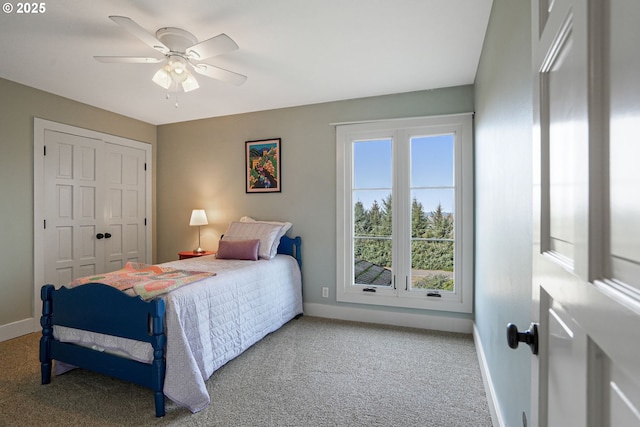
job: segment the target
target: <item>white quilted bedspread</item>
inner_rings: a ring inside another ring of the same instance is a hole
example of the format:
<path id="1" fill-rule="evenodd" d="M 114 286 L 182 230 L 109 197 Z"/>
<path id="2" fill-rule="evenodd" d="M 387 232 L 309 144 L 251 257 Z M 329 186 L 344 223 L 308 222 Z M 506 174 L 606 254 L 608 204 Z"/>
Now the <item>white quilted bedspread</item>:
<path id="1" fill-rule="evenodd" d="M 278 255 L 270 260 L 247 261 L 231 260 L 217 260 L 214 255 L 166 263 L 161 265 L 187 270 L 216 272 L 215 276 L 179 288 L 163 296 L 166 303 L 166 331 L 167 339 L 164 393 L 168 398 L 195 413 L 203 409 L 211 402 L 205 382 L 216 370 L 271 332 L 276 330 L 302 312 L 301 274 L 295 259 L 285 255 Z M 138 360 L 150 362 L 152 351 L 150 345 L 141 351 L 134 341 L 117 338 L 114 345 L 114 337 L 100 336 L 83 331 L 65 330 L 57 327 L 53 334 L 63 341 L 77 342 L 102 350 L 112 351 Z"/>
<path id="2" fill-rule="evenodd" d="M 214 371 L 271 332 L 275 331 L 302 311 L 301 275 L 296 260 L 290 256 L 278 255 L 270 260 L 249 261 L 217 260 L 214 255 L 167 263 L 162 265 L 189 270 L 217 272 L 216 276 L 180 288 L 166 295 L 167 363 L 164 391 L 167 397 L 194 412 L 201 410 L 211 402 L 204 383 Z"/>

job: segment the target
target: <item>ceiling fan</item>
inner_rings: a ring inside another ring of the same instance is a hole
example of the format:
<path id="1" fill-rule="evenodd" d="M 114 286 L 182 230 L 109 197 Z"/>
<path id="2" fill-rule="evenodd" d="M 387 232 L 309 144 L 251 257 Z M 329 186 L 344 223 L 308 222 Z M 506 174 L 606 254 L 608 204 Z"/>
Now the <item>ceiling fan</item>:
<path id="1" fill-rule="evenodd" d="M 161 28 L 155 32 L 155 37 L 130 18 L 122 16 L 109 16 L 110 19 L 128 31 L 146 44 L 165 56 L 165 58 L 149 57 L 114 56 L 93 56 L 96 60 L 106 63 L 159 63 L 165 61 L 152 78 L 153 82 L 169 91 L 173 84 L 176 89 L 180 88 L 186 93 L 199 87 L 198 82 L 190 71 L 190 68 L 201 75 L 230 83 L 239 86 L 246 82 L 247 76 L 205 63 L 196 62 L 238 49 L 238 45 L 224 33 L 198 43 L 196 37 L 187 31 L 179 28 L 169 27 Z"/>

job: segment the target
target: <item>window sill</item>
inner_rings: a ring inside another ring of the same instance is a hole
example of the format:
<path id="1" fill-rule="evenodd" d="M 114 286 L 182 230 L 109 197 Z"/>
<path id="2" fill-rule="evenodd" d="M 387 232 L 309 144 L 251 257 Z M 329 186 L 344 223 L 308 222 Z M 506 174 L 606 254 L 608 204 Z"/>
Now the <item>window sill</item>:
<path id="1" fill-rule="evenodd" d="M 429 297 L 423 293 L 403 292 L 397 295 L 391 290 L 385 290 L 374 292 L 364 292 L 360 291 L 342 292 L 338 291 L 336 295 L 336 301 L 340 302 L 362 304 L 377 305 L 401 308 L 431 310 L 464 313 L 472 313 L 473 308 L 471 298 L 467 302 L 459 295 L 443 293 L 441 297 Z"/>

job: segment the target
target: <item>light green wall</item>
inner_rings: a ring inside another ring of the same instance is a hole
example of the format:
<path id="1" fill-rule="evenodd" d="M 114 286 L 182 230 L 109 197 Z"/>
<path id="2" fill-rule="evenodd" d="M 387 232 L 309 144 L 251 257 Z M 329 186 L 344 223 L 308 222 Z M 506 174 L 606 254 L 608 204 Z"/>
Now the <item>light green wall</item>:
<path id="1" fill-rule="evenodd" d="M 290 220 L 294 225 L 289 234 L 303 236 L 304 302 L 335 305 L 336 251 L 336 155 L 335 127 L 330 123 L 468 112 L 473 109 L 473 86 L 465 86 L 304 106 L 159 126 L 158 132 L 158 174 L 157 178 L 158 236 L 158 260 L 165 261 L 176 259 L 178 251 L 194 249 L 197 245 L 197 231 L 187 225 L 192 208 L 206 208 L 210 225 L 202 228 L 202 244 L 205 249 L 217 249 L 217 241 L 230 222 L 246 215 L 265 220 Z M 245 194 L 244 155 L 245 141 L 282 137 L 282 193 Z M 330 299 L 321 298 L 322 286 L 330 287 Z"/>
<path id="2" fill-rule="evenodd" d="M 32 317 L 34 280 L 33 249 L 34 234 L 33 229 L 33 124 L 36 117 L 124 137 L 152 144 L 155 154 L 156 126 L 102 110 L 9 81 L 0 78 L 0 174 L 0 221 L 3 225 L 0 229 L 0 326 Z"/>
<path id="3" fill-rule="evenodd" d="M 524 0 L 494 0 L 493 7 L 475 85 L 475 159 L 476 181 L 475 320 L 505 426 L 521 426 L 523 411 L 530 420 L 530 372 L 531 354 L 526 346 L 514 350 L 508 349 L 506 341 L 506 324 L 512 321 L 522 329 L 528 328 L 531 318 L 532 176 L 532 122 L 531 13 L 531 2 Z"/>
<path id="4" fill-rule="evenodd" d="M 207 209 L 211 225 L 202 229 L 203 247 L 215 249 L 217 240 L 229 222 L 247 214 L 262 219 L 288 219 L 294 223 L 293 233 L 304 237 L 305 302 L 334 304 L 335 262 L 335 127 L 331 123 L 466 112 L 473 108 L 473 86 L 465 86 L 313 105 L 172 124 L 158 127 L 12 82 L 0 78 L 0 94 L 5 102 L 0 105 L 0 187 L 3 200 L 0 210 L 0 217 L 8 225 L 2 228 L 0 240 L 0 327 L 32 316 L 33 286 L 33 121 L 36 117 L 150 143 L 153 147 L 154 179 L 154 263 L 175 259 L 177 251 L 195 248 L 197 233 L 187 225 L 190 212 L 195 206 Z M 244 141 L 273 137 L 282 137 L 282 194 L 246 194 L 244 188 Z M 330 299 L 320 299 L 321 286 L 331 287 Z"/>

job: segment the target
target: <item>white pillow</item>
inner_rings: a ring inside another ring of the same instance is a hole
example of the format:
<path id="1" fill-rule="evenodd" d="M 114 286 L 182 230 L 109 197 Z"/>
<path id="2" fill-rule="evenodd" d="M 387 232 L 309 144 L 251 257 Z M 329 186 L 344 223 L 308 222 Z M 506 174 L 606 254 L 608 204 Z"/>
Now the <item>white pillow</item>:
<path id="1" fill-rule="evenodd" d="M 284 233 L 282 233 L 283 225 L 279 223 L 274 224 L 265 222 L 234 222 L 230 224 L 223 237 L 222 240 L 229 240 L 233 241 L 259 239 L 260 243 L 258 250 L 259 259 L 272 259 L 276 254 L 280 239 Z"/>
<path id="2" fill-rule="evenodd" d="M 243 216 L 240 220 L 240 222 L 257 222 L 271 224 L 279 224 L 283 226 L 283 229 L 281 237 L 292 227 L 292 223 L 290 222 L 268 221 L 259 221 L 254 219 L 254 218 L 246 216 Z"/>
<path id="3" fill-rule="evenodd" d="M 257 223 L 271 224 L 278 225 L 282 225 L 282 229 L 275 243 L 275 245 L 272 249 L 272 257 L 277 254 L 277 248 L 279 244 L 281 237 L 285 235 L 288 230 L 292 228 L 292 222 L 266 221 L 260 221 L 248 216 L 243 216 L 240 220 L 240 222 Z"/>

